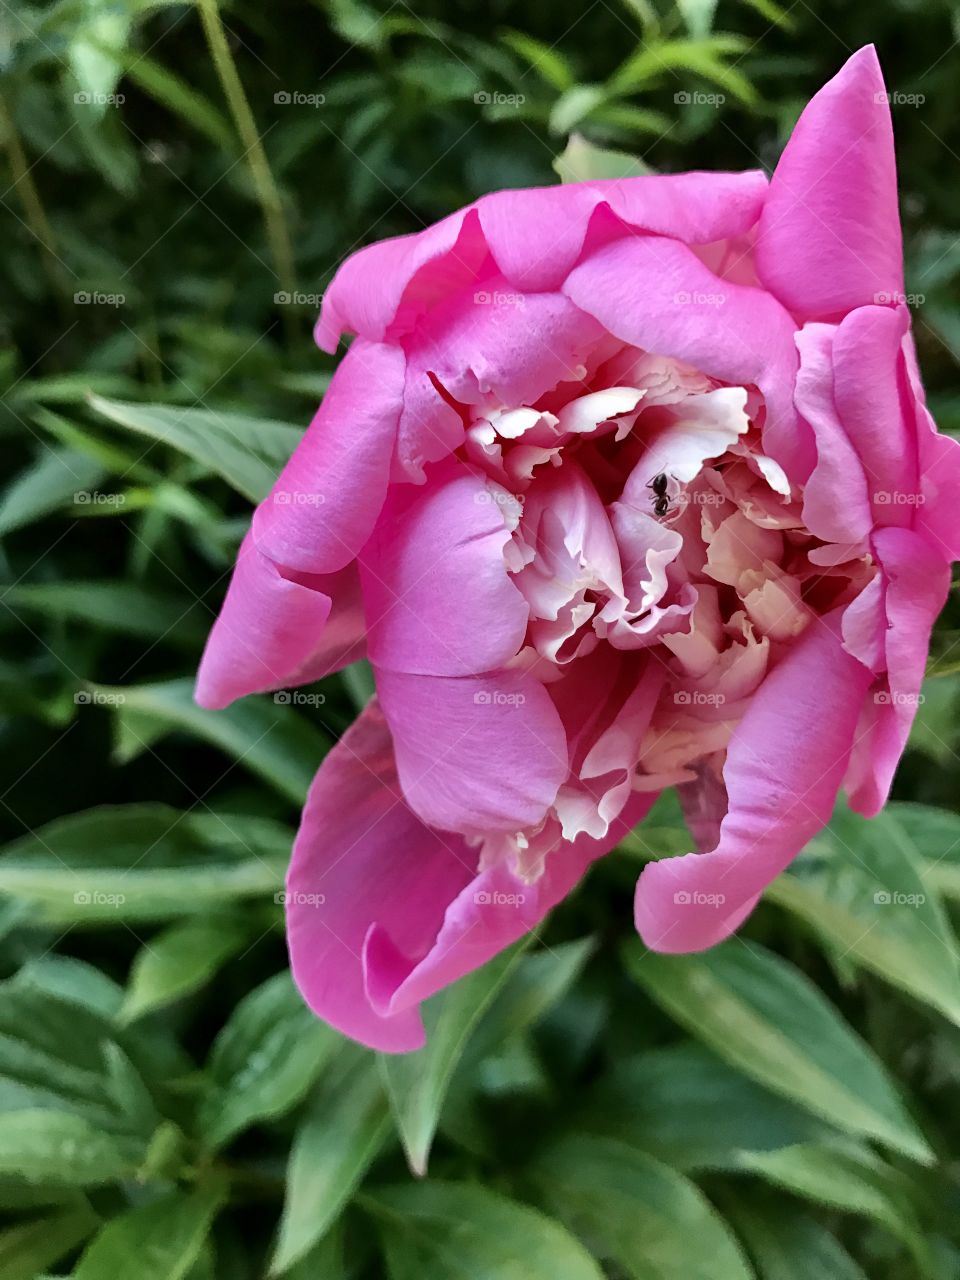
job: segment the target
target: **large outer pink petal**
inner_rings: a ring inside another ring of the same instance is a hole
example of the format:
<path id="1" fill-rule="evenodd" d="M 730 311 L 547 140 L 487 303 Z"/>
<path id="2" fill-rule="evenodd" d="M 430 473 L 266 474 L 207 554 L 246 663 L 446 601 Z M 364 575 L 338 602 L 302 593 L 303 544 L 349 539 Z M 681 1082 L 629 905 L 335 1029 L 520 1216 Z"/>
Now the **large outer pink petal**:
<path id="1" fill-rule="evenodd" d="M 762 889 L 780 873 L 829 819 L 851 750 L 860 708 L 873 675 L 842 649 L 835 627 L 816 620 L 798 643 L 761 685 L 731 741 L 723 773 L 730 804 L 721 826 L 720 842 L 712 852 L 666 859 L 645 868 L 638 883 L 635 907 L 636 925 L 646 945 L 660 952 L 686 952 L 706 949 L 729 935 L 750 911 Z"/>
<path id="2" fill-rule="evenodd" d="M 716 278 L 686 245 L 663 237 L 635 236 L 603 246 L 573 270 L 563 288 L 573 301 L 618 337 L 642 349 L 679 358 L 722 381 L 736 385 L 757 384 L 765 399 L 764 447 L 798 483 L 805 480 L 815 462 L 812 435 L 807 425 L 798 422 L 791 398 L 798 361 L 792 318 L 774 298 L 759 289 Z"/>
<path id="3" fill-rule="evenodd" d="M 323 763 L 310 790 L 294 849 L 287 881 L 287 935 L 294 978 L 312 1010 L 345 1034 L 388 1053 L 417 1049 L 424 1043 L 423 1025 L 415 1007 L 388 1016 L 374 1011 L 367 996 L 363 957 L 366 938 L 375 925 L 387 929 L 396 946 L 411 956 L 429 955 L 448 906 L 475 875 L 476 855 L 459 837 L 434 832 L 423 826 L 404 802 L 397 779 L 389 733 L 374 699 Z"/>
<path id="4" fill-rule="evenodd" d="M 560 717 L 542 684 L 525 673 L 502 671 L 480 676 L 453 678 L 411 675 L 376 669 L 378 694 L 394 739 L 400 783 L 408 803 L 426 823 L 448 830 L 466 832 L 514 832 L 537 825 L 544 817 L 568 771 L 567 743 Z"/>
<path id="5" fill-rule="evenodd" d="M 369 935 L 366 955 L 369 994 L 375 1009 L 398 1015 L 487 961 L 511 943 L 538 927 L 548 912 L 574 888 L 591 863 L 609 850 L 645 817 L 656 796 L 634 795 L 603 839 L 595 841 L 584 835 L 571 842 L 559 842 L 546 857 L 543 875 L 531 884 L 517 876 L 502 864 L 489 868 L 464 888 L 446 912 L 443 925 L 429 954 L 421 959 L 407 955 L 385 928 L 377 927 Z"/>
<path id="6" fill-rule="evenodd" d="M 317 343 L 332 353 L 344 330 L 381 342 L 403 308 L 408 324 L 428 302 L 472 275 L 478 264 L 481 247 L 488 247 L 501 274 L 518 289 L 556 290 L 579 256 L 595 212 L 601 207 L 612 211 L 623 223 L 621 235 L 633 228 L 671 236 L 691 244 L 704 244 L 745 234 L 758 220 L 767 188 L 765 176 L 756 170 L 742 173 L 698 173 L 636 178 L 492 193 L 421 232 L 368 246 L 350 257 L 340 268 L 325 295 L 316 331 Z"/>
<path id="7" fill-rule="evenodd" d="M 872 45 L 860 49 L 814 97 L 803 111 L 776 169 L 760 221 L 755 257 L 760 281 L 801 319 L 834 319 L 859 306 L 896 299 L 902 292 L 902 250 L 891 117 L 876 51 Z"/>
<path id="8" fill-rule="evenodd" d="M 310 791 L 287 880 L 287 933 L 294 979 L 313 1011 L 349 1036 L 385 1053 L 419 1049 L 425 1041 L 418 1002 L 479 966 L 541 922 L 548 911 L 572 889 L 591 862 L 611 848 L 647 811 L 653 797 L 635 797 L 602 842 L 583 838 L 556 847 L 547 857 L 543 876 L 532 885 L 522 881 L 501 865 L 476 874 L 477 854 L 460 837 L 433 831 L 421 824 L 403 800 L 398 783 L 389 732 L 375 699 L 325 760 Z"/>
<path id="9" fill-rule="evenodd" d="M 422 487 L 407 485 L 392 488 L 375 532 L 360 556 L 370 659 L 381 668 L 431 675 L 470 675 L 500 667 L 516 654 L 523 642 L 530 609 L 506 571 L 502 548 L 509 539 L 501 510 L 480 478 L 453 461 Z"/>
<path id="10" fill-rule="evenodd" d="M 249 532 L 243 540 L 224 603 L 208 638 L 197 676 L 196 699 L 201 706 L 218 709 L 247 694 L 311 682 L 364 655 L 364 627 L 356 570 L 351 566 L 337 574 L 296 579 L 257 550 Z"/>
<path id="11" fill-rule="evenodd" d="M 372 530 L 383 503 L 403 399 L 405 360 L 399 348 L 357 340 L 343 359 L 311 425 L 265 501 L 255 511 L 252 534 L 259 550 L 280 566 L 306 573 L 330 573 L 342 568 L 354 558 Z"/>

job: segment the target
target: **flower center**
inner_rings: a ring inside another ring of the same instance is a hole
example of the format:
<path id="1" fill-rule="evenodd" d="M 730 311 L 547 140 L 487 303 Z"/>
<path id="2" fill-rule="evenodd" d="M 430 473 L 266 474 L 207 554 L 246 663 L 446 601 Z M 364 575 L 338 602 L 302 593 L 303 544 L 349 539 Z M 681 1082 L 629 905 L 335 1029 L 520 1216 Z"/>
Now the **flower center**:
<path id="1" fill-rule="evenodd" d="M 511 536 L 504 552 L 507 569 L 530 608 L 527 635 L 513 665 L 532 672 L 551 689 L 575 741 L 571 771 L 542 830 L 516 836 L 506 854 L 530 876 L 539 873 L 538 851 L 549 847 L 559 827 L 567 840 L 585 832 L 599 839 L 633 791 L 689 783 L 716 789 L 727 744 L 754 691 L 793 640 L 821 614 L 853 599 L 876 571 L 867 548 L 825 544 L 804 526 L 801 494 L 761 447 L 762 399 L 754 388 L 726 386 L 673 359 L 625 347 L 532 406 L 473 406 L 462 458 L 485 476 L 487 499 L 498 505 Z M 577 705 L 579 689 L 590 690 L 593 702 L 610 686 L 604 707 Z M 486 843 L 482 859 L 505 856 L 504 848 Z"/>

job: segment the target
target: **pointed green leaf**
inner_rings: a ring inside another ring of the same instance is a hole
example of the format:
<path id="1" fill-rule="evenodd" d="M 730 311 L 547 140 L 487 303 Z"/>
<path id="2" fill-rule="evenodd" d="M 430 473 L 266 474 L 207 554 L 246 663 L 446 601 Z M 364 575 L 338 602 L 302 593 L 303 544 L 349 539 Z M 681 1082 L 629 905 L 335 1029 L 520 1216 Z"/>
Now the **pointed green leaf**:
<path id="1" fill-rule="evenodd" d="M 868 821 L 842 808 L 790 871 L 772 884 L 766 896 L 798 915 L 841 951 L 846 961 L 860 965 L 934 1007 L 960 1025 L 960 965 L 955 940 L 934 883 L 911 836 L 912 821 L 887 811 Z"/>
<path id="2" fill-rule="evenodd" d="M 682 1175 L 618 1140 L 571 1133 L 544 1150 L 531 1169 L 545 1207 L 600 1252 L 637 1280 L 750 1280 L 751 1273 L 731 1232 L 698 1188 Z"/>
<path id="3" fill-rule="evenodd" d="M 600 1268 L 573 1236 L 557 1223 L 534 1210 L 478 1185 L 431 1181 L 427 1183 L 384 1188 L 364 1196 L 363 1203 L 376 1214 L 387 1257 L 389 1280 L 521 1280 L 603 1280 Z"/>
<path id="4" fill-rule="evenodd" d="M 270 1269 L 272 1275 L 280 1275 L 299 1262 L 330 1229 L 383 1144 L 391 1129 L 387 1098 L 372 1053 L 353 1045 L 345 1045 L 332 1065 L 293 1140 L 288 1163 L 285 1198 L 278 1239 Z"/>
<path id="5" fill-rule="evenodd" d="M 625 951 L 629 972 L 665 1011 L 727 1061 L 768 1088 L 801 1104 L 849 1133 L 872 1137 L 917 1160 L 932 1162 L 932 1154 L 876 1055 L 846 1024 L 817 988 L 797 968 L 754 943 L 733 939 L 699 955 L 668 956 L 645 951 L 639 941 L 629 944 Z"/>
<path id="6" fill-rule="evenodd" d="M 311 1014 L 286 971 L 271 978 L 243 998 L 213 1045 L 207 1069 L 210 1084 L 199 1113 L 200 1128 L 208 1145 L 217 1148 L 254 1123 L 283 1115 L 302 1099 L 342 1042 L 338 1034 Z"/>
<path id="7" fill-rule="evenodd" d="M 414 1053 L 380 1057 L 394 1116 L 411 1168 L 418 1174 L 425 1173 L 430 1149 L 449 1082 L 474 1027 L 508 976 L 523 947 L 519 944 L 503 952 L 485 965 L 434 996 L 423 1005 L 423 1014 L 427 1040 L 425 1047 Z"/>
<path id="8" fill-rule="evenodd" d="M 225 480 L 252 502 L 259 502 L 266 497 L 280 471 L 303 435 L 303 428 L 282 422 L 217 411 L 115 401 L 91 394 L 90 406 L 111 421 L 154 440 L 167 444 L 194 459 Z"/>

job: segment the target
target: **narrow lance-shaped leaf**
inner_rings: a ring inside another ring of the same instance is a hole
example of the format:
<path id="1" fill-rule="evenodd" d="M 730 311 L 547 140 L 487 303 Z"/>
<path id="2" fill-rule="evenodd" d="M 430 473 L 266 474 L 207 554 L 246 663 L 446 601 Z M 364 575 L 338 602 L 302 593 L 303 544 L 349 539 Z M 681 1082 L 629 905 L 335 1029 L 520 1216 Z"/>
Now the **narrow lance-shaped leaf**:
<path id="1" fill-rule="evenodd" d="M 625 954 L 630 973 L 669 1014 L 731 1064 L 777 1093 L 783 1094 L 850 1133 L 872 1137 L 924 1163 L 932 1160 L 931 1150 L 914 1123 L 878 1058 L 856 1035 L 814 985 L 792 965 L 755 944 L 734 939 L 700 955 L 668 956 L 645 951 L 639 941 L 628 945 Z"/>

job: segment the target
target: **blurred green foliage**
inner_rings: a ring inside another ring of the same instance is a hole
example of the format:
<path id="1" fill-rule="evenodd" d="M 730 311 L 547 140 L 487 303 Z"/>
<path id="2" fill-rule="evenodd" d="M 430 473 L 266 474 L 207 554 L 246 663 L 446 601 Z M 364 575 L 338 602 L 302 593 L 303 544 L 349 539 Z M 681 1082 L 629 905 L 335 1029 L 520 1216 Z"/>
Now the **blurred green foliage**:
<path id="1" fill-rule="evenodd" d="M 740 938 L 702 957 L 648 957 L 632 934 L 629 900 L 641 860 L 688 848 L 678 809 L 667 800 L 555 915 L 544 934 L 429 1003 L 430 1047 L 414 1059 L 379 1061 L 311 1019 L 286 976 L 279 891 L 300 800 L 315 766 L 367 696 L 362 670 L 326 681 L 312 709 L 257 698 L 216 716 L 192 706 L 189 681 L 250 511 L 308 420 L 333 368 L 309 339 L 319 297 L 340 261 L 362 242 L 418 228 L 489 189 L 553 182 L 558 153 L 574 168 L 598 145 L 656 169 L 772 166 L 803 103 L 859 44 L 877 42 L 893 100 L 914 326 L 932 401 L 944 429 L 960 428 L 958 10 L 936 0 L 777 5 L 774 0 L 600 0 L 596 4 L 293 0 L 266 5 L 100 0 L 0 3 L 1 433 L 9 465 L 0 503 L 0 822 L 7 845 L 0 860 L 0 1280 L 71 1274 L 87 1280 L 249 1280 L 270 1274 L 307 1280 L 655 1277 L 659 1280 L 954 1279 L 960 1274 L 957 1089 L 960 1082 L 960 982 L 954 925 L 960 892 L 957 601 L 941 621 L 926 698 L 889 813 L 869 825 L 844 812 L 768 895 Z"/>

